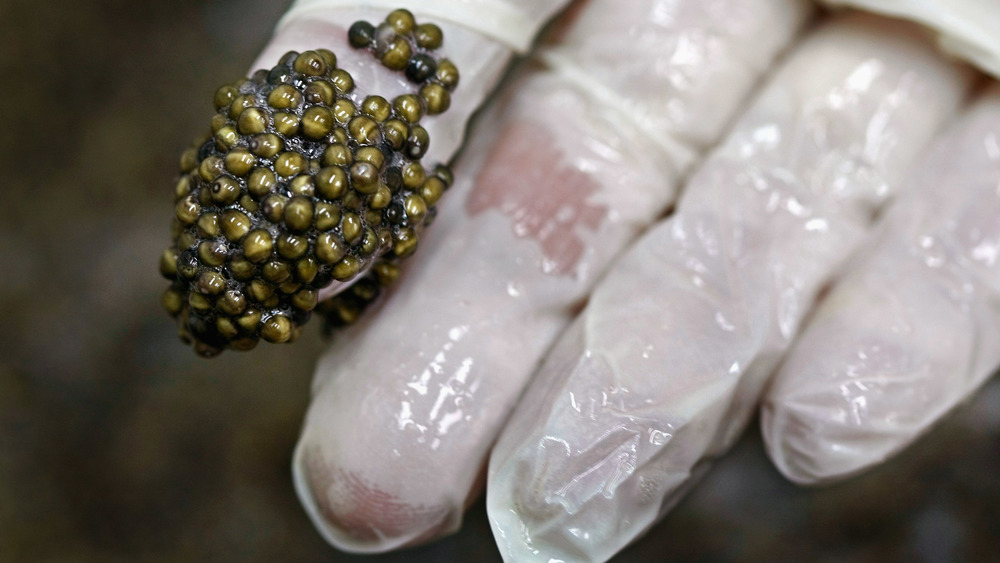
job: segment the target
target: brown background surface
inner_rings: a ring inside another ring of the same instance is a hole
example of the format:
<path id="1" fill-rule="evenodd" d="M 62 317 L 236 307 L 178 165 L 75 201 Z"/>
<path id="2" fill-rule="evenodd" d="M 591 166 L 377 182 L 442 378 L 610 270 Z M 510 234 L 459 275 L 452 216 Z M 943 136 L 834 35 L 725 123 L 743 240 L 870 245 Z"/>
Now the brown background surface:
<path id="1" fill-rule="evenodd" d="M 175 327 L 157 303 L 166 284 L 157 273 L 158 254 L 167 243 L 173 179 L 179 152 L 208 122 L 211 94 L 220 83 L 241 75 L 264 43 L 286 0 L 45 1 L 0 0 L 0 431 L 0 561 L 498 561 L 482 503 L 475 505 L 462 532 L 433 546 L 388 556 L 361 557 L 342 554 L 324 544 L 298 505 L 290 483 L 289 460 L 307 398 L 310 373 L 322 343 L 315 326 L 296 346 L 263 346 L 249 355 L 228 353 L 213 361 L 200 360 L 177 341 Z M 764 457 L 756 428 L 660 526 L 618 558 L 622 561 L 1000 561 L 1000 385 L 996 382 L 903 457 L 864 477 L 834 488 L 806 492 L 784 482 Z"/>

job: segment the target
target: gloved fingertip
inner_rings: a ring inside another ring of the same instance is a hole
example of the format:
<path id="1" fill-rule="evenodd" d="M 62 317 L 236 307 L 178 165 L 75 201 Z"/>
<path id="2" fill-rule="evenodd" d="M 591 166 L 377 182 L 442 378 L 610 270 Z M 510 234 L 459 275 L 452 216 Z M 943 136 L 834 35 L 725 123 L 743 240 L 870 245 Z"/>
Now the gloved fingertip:
<path id="1" fill-rule="evenodd" d="M 293 458 L 293 477 L 296 491 L 311 520 L 327 541 L 342 551 L 361 553 L 378 553 L 423 543 L 456 531 L 461 518 L 448 506 L 413 505 L 400 498 L 398 494 L 369 482 L 364 474 L 342 468 L 326 458 L 320 446 L 307 440 L 300 440 Z"/>
<path id="2" fill-rule="evenodd" d="M 872 440 L 876 434 L 874 428 L 862 428 L 843 419 L 842 413 L 834 412 L 829 405 L 836 404 L 822 398 L 815 400 L 787 396 L 768 400 L 762 405 L 761 418 L 761 427 L 768 455 L 777 469 L 790 481 L 803 486 L 817 486 L 831 484 L 855 475 L 881 461 L 882 457 L 872 459 L 870 447 L 860 442 Z"/>

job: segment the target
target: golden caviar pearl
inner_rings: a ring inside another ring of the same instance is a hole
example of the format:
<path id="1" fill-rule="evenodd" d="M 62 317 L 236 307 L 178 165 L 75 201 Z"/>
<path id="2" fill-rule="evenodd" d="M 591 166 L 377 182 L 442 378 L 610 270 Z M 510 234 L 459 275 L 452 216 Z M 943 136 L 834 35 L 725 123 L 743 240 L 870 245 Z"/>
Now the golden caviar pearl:
<path id="1" fill-rule="evenodd" d="M 342 196 L 345 192 L 348 185 L 347 174 L 343 169 L 337 166 L 330 166 L 322 169 L 316 174 L 316 185 L 318 193 L 323 197 L 330 199 L 336 199 Z"/>
<path id="2" fill-rule="evenodd" d="M 412 50 L 409 43 L 404 39 L 400 37 L 392 40 L 389 44 L 388 48 L 381 57 L 382 64 L 392 70 L 404 70 L 412 54 Z"/>
<path id="3" fill-rule="evenodd" d="M 236 210 L 226 210 L 221 217 L 220 224 L 222 232 L 226 239 L 232 242 L 239 242 L 249 231 L 251 226 L 251 222 L 248 216 L 241 212 Z"/>
<path id="4" fill-rule="evenodd" d="M 218 317 L 216 320 L 216 329 L 221 335 L 227 338 L 232 338 L 238 334 L 238 330 L 232 320 L 226 317 Z"/>
<path id="5" fill-rule="evenodd" d="M 336 121 L 341 124 L 347 124 L 357 113 L 356 109 L 352 102 L 346 99 L 340 99 L 333 104 L 332 113 Z"/>
<path id="6" fill-rule="evenodd" d="M 330 81 L 339 93 L 350 93 L 354 87 L 354 82 L 352 76 L 346 71 L 342 69 L 336 69 L 330 73 Z"/>
<path id="7" fill-rule="evenodd" d="M 345 281 L 354 277 L 358 272 L 360 268 L 360 263 L 358 259 L 349 255 L 344 257 L 334 265 L 331 272 L 334 279 L 341 281 Z"/>
<path id="8" fill-rule="evenodd" d="M 237 127 L 240 133 L 247 135 L 261 133 L 265 131 L 269 123 L 269 118 L 267 112 L 255 107 L 247 109 L 241 113 L 237 121 Z"/>
<path id="9" fill-rule="evenodd" d="M 297 260 L 305 256 L 308 250 L 309 246 L 308 240 L 305 236 L 301 235 L 284 234 L 279 238 L 277 247 L 279 255 L 289 260 Z"/>
<path id="10" fill-rule="evenodd" d="M 359 162 L 366 162 L 371 164 L 377 168 L 381 169 L 385 161 L 385 156 L 381 149 L 374 147 L 360 147 L 355 154 L 355 160 Z"/>
<path id="11" fill-rule="evenodd" d="M 272 171 L 266 168 L 256 168 L 251 174 L 247 182 L 248 192 L 259 199 L 270 193 L 275 187 L 277 183 L 277 179 Z"/>
<path id="12" fill-rule="evenodd" d="M 390 285 L 398 279 L 399 273 L 398 266 L 390 262 L 385 261 L 381 261 L 373 267 L 378 280 L 381 285 L 386 286 Z"/>
<path id="13" fill-rule="evenodd" d="M 296 109 L 302 102 L 302 95 L 293 86 L 286 84 L 281 84 L 273 89 L 268 95 L 267 101 L 268 105 L 276 109 Z"/>
<path id="14" fill-rule="evenodd" d="M 215 154 L 204 159 L 199 166 L 199 174 L 204 181 L 209 182 L 213 181 L 221 174 L 224 169 L 224 163 L 222 159 Z"/>
<path id="15" fill-rule="evenodd" d="M 255 136 L 250 139 L 248 143 L 248 147 L 252 153 L 260 157 L 270 159 L 280 152 L 284 147 L 284 142 L 277 135 L 270 133 L 263 133 Z"/>
<path id="16" fill-rule="evenodd" d="M 324 48 L 314 50 L 323 58 L 327 65 L 327 72 L 335 68 L 337 63 L 337 58 L 335 54 L 331 51 Z"/>
<path id="17" fill-rule="evenodd" d="M 311 226 L 314 213 L 314 207 L 310 198 L 303 196 L 293 196 L 284 207 L 284 220 L 285 224 L 291 231 L 298 232 L 304 232 Z"/>
<path id="18" fill-rule="evenodd" d="M 188 225 L 194 224 L 197 220 L 200 213 L 200 206 L 193 196 L 188 196 L 178 202 L 175 210 L 177 219 L 182 223 Z"/>
<path id="19" fill-rule="evenodd" d="M 282 221 L 284 214 L 284 207 L 286 199 L 283 195 L 277 194 L 271 194 L 264 199 L 261 205 L 261 214 L 272 223 L 278 223 Z"/>
<path id="20" fill-rule="evenodd" d="M 330 106 L 334 103 L 335 97 L 335 92 L 332 86 L 326 80 L 316 80 L 308 85 L 303 94 L 305 101 L 315 104 L 319 104 L 323 106 Z"/>
<path id="21" fill-rule="evenodd" d="M 324 202 L 320 202 L 316 204 L 315 221 L 315 225 L 318 230 L 327 231 L 339 225 L 341 219 L 341 215 L 339 206 Z"/>
<path id="22" fill-rule="evenodd" d="M 302 283 L 311 283 L 315 278 L 318 273 L 318 262 L 311 256 L 300 259 L 296 264 L 296 276 Z"/>
<path id="23" fill-rule="evenodd" d="M 328 69 L 327 61 L 317 51 L 307 51 L 300 54 L 295 60 L 292 66 L 295 71 L 306 76 L 318 76 L 326 73 Z"/>
<path id="24" fill-rule="evenodd" d="M 420 189 L 420 194 L 424 199 L 428 205 L 434 205 L 439 201 L 446 187 L 443 181 L 433 175 L 432 177 L 428 178 Z"/>
<path id="25" fill-rule="evenodd" d="M 351 185 L 353 189 L 363 194 L 374 194 L 377 189 L 379 181 L 379 171 L 373 164 L 366 162 L 355 162 L 350 168 L 349 172 Z"/>
<path id="26" fill-rule="evenodd" d="M 291 336 L 292 330 L 292 323 L 286 316 L 278 314 L 270 317 L 261 324 L 260 333 L 262 338 L 273 343 L 282 343 L 288 341 Z"/>
<path id="27" fill-rule="evenodd" d="M 198 234 L 202 237 L 209 238 L 218 236 L 220 231 L 219 216 L 214 213 L 204 213 L 198 218 L 197 225 Z"/>
<path id="28" fill-rule="evenodd" d="M 248 309 L 244 314 L 237 319 L 237 324 L 243 332 L 254 332 L 260 321 L 261 317 L 260 311 L 253 309 Z"/>
<path id="29" fill-rule="evenodd" d="M 385 139 L 393 150 L 400 150 L 405 146 L 407 138 L 409 135 L 409 128 L 403 121 L 396 119 L 391 119 L 384 123 L 383 127 Z"/>
<path id="30" fill-rule="evenodd" d="M 263 280 L 255 279 L 249 284 L 248 289 L 249 296 L 254 300 L 261 303 L 265 302 L 273 296 L 274 287 Z"/>
<path id="31" fill-rule="evenodd" d="M 301 154 L 294 152 L 284 152 L 275 160 L 274 169 L 277 174 L 281 176 L 288 177 L 294 176 L 305 170 L 307 163 L 305 159 Z"/>
<path id="32" fill-rule="evenodd" d="M 361 105 L 362 113 L 381 123 L 387 119 L 391 115 L 392 107 L 386 99 L 382 96 L 372 95 L 364 99 Z"/>
<path id="33" fill-rule="evenodd" d="M 394 238 L 393 253 L 400 258 L 404 258 L 411 255 L 415 252 L 417 245 L 417 235 L 410 229 L 400 229 Z"/>
<path id="34" fill-rule="evenodd" d="M 369 206 L 373 209 L 383 209 L 391 203 L 392 197 L 392 192 L 386 185 L 380 184 L 376 192 L 374 193 L 369 201 Z"/>
<path id="35" fill-rule="evenodd" d="M 228 249 L 224 243 L 220 241 L 211 240 L 207 240 L 200 243 L 198 247 L 198 257 L 205 265 L 213 267 L 220 266 L 226 262 Z"/>
<path id="36" fill-rule="evenodd" d="M 414 223 L 418 223 L 423 220 L 427 212 L 427 207 L 426 203 L 421 196 L 414 194 L 407 197 L 404 204 L 404 209 L 408 218 Z"/>
<path id="37" fill-rule="evenodd" d="M 253 106 L 254 101 L 252 97 L 242 95 L 238 95 L 230 105 L 228 113 L 229 118 L 236 121 L 245 110 Z"/>
<path id="38" fill-rule="evenodd" d="M 363 225 L 359 216 L 351 212 L 343 213 L 343 218 L 341 222 L 341 230 L 344 241 L 348 244 L 353 244 L 363 233 Z"/>
<path id="39" fill-rule="evenodd" d="M 401 173 L 403 185 L 412 190 L 419 188 L 424 182 L 426 178 L 425 170 L 421 164 L 414 162 L 407 164 L 402 168 Z"/>
<path id="40" fill-rule="evenodd" d="M 351 119 L 348 125 L 348 130 L 351 136 L 361 145 L 372 145 L 378 143 L 381 137 L 378 125 L 374 120 L 366 116 L 358 116 Z"/>
<path id="41" fill-rule="evenodd" d="M 268 281 L 274 284 L 279 284 L 285 281 L 291 277 L 291 269 L 288 264 L 279 260 L 273 260 L 268 262 L 262 267 L 261 272 L 262 276 Z"/>
<path id="42" fill-rule="evenodd" d="M 184 306 L 184 299 L 182 294 L 176 290 L 171 288 L 165 291 L 161 298 L 162 305 L 170 315 L 175 316 L 180 313 Z"/>
<path id="43" fill-rule="evenodd" d="M 250 194 L 244 194 L 239 201 L 239 205 L 245 210 L 250 213 L 255 213 L 259 208 L 257 203 Z"/>
<path id="44" fill-rule="evenodd" d="M 450 95 L 447 89 L 440 84 L 430 83 L 421 87 L 420 92 L 420 96 L 426 104 L 428 114 L 434 115 L 442 113 L 450 107 Z"/>
<path id="45" fill-rule="evenodd" d="M 160 263 L 159 265 L 161 274 L 168 279 L 173 279 L 177 273 L 177 264 L 178 252 L 176 248 L 171 247 L 164 250 L 164 251 L 161 255 Z"/>
<path id="46" fill-rule="evenodd" d="M 226 286 L 225 279 L 220 273 L 211 270 L 202 272 L 195 285 L 195 289 L 200 293 L 206 295 L 217 295 L 223 292 Z"/>
<path id="47" fill-rule="evenodd" d="M 393 11 L 388 14 L 385 20 L 388 24 L 392 26 L 395 31 L 400 34 L 408 34 L 415 26 L 415 19 L 412 13 L 408 10 L 400 8 Z"/>
<path id="48" fill-rule="evenodd" d="M 304 289 L 296 292 L 292 299 L 292 304 L 299 309 L 305 311 L 310 311 L 314 309 L 318 303 L 318 293 L 314 290 Z"/>
<path id="49" fill-rule="evenodd" d="M 238 89 L 231 85 L 224 85 L 216 90 L 213 101 L 217 110 L 221 110 L 226 107 L 229 106 L 238 94 Z"/>
<path id="50" fill-rule="evenodd" d="M 266 230 L 260 229 L 255 229 L 249 233 L 243 241 L 242 247 L 245 257 L 252 262 L 259 263 L 264 261 L 270 256 L 272 248 L 272 237 Z"/>
<path id="51" fill-rule="evenodd" d="M 334 118 L 332 113 L 327 107 L 312 107 L 305 111 L 302 118 L 302 132 L 305 137 L 312 139 L 321 139 L 331 132 L 334 126 Z"/>
<path id="52" fill-rule="evenodd" d="M 418 96 L 411 94 L 405 94 L 395 98 L 393 104 L 396 115 L 410 123 L 417 123 L 423 116 L 424 109 L 422 100 Z"/>
<path id="53" fill-rule="evenodd" d="M 198 158 L 198 151 L 196 147 L 191 147 L 182 152 L 179 164 L 182 173 L 188 173 L 197 168 L 199 163 Z"/>
<path id="54" fill-rule="evenodd" d="M 313 178 L 307 174 L 301 174 L 292 179 L 292 180 L 288 185 L 288 189 L 291 194 L 312 197 L 315 192 L 315 184 Z"/>
<path id="55" fill-rule="evenodd" d="M 256 275 L 256 266 L 247 260 L 240 254 L 236 254 L 229 260 L 228 269 L 231 275 L 236 279 L 242 281 L 247 281 Z"/>
<path id="56" fill-rule="evenodd" d="M 230 121 L 225 115 L 221 114 L 214 114 L 211 119 L 211 126 L 212 134 L 214 135 L 221 129 L 230 123 Z"/>
<path id="57" fill-rule="evenodd" d="M 240 314 L 246 309 L 247 303 L 246 297 L 239 291 L 234 289 L 229 289 L 221 296 L 216 305 L 217 308 L 224 313 L 235 316 Z"/>
<path id="58" fill-rule="evenodd" d="M 336 166 L 345 167 L 350 165 L 353 161 L 353 156 L 349 148 L 341 144 L 334 144 L 327 147 L 323 153 L 322 162 L 323 166 Z"/>
<path id="59" fill-rule="evenodd" d="M 321 235 L 317 238 L 315 252 L 318 259 L 328 264 L 337 263 L 346 253 L 346 248 L 343 242 L 336 234 L 327 232 Z"/>
<path id="60" fill-rule="evenodd" d="M 246 148 L 235 148 L 227 154 L 224 160 L 225 169 L 230 173 L 236 176 L 242 176 L 251 171 L 256 162 L 256 158 Z"/>
<path id="61" fill-rule="evenodd" d="M 211 309 L 212 305 L 211 301 L 205 296 L 198 293 L 190 292 L 188 295 L 188 305 L 193 309 L 199 311 L 207 311 Z"/>
<path id="62" fill-rule="evenodd" d="M 450 61 L 446 59 L 442 59 L 438 64 L 437 70 L 435 76 L 436 80 L 449 91 L 454 91 L 458 84 L 459 80 L 459 72 L 456 66 Z"/>
<path id="63" fill-rule="evenodd" d="M 432 23 L 425 23 L 417 26 L 414 33 L 417 44 L 422 48 L 430 50 L 434 50 L 440 47 L 443 43 L 443 33 L 439 26 Z"/>
<path id="64" fill-rule="evenodd" d="M 299 132 L 300 124 L 299 118 L 293 114 L 285 112 L 277 112 L 274 117 L 274 128 L 278 133 L 287 137 L 293 137 Z"/>
<path id="65" fill-rule="evenodd" d="M 240 184 L 235 180 L 226 176 L 221 176 L 212 184 L 210 190 L 211 196 L 211 200 L 216 203 L 222 205 L 227 205 L 236 201 L 240 195 L 241 189 Z"/>

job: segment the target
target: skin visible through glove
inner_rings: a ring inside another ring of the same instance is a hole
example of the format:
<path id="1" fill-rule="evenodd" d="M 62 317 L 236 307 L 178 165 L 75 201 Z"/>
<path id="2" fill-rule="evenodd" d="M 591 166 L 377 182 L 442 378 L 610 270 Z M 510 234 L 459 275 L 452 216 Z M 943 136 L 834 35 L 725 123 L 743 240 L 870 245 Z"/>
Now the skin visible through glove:
<path id="1" fill-rule="evenodd" d="M 497 143 L 490 165 L 481 170 L 475 181 L 475 188 L 466 201 L 465 210 L 471 218 L 489 209 L 495 209 L 508 216 L 515 235 L 536 240 L 545 256 L 543 269 L 562 276 L 571 273 L 584 253 L 585 244 L 578 233 L 578 228 L 595 232 L 608 212 L 607 206 L 590 200 L 599 187 L 591 177 L 581 172 L 566 161 L 566 155 L 558 149 L 554 139 L 547 131 L 527 122 L 519 121 L 506 126 Z M 552 189 L 538 189 L 539 186 L 551 186 Z M 508 163 L 519 163 L 514 168 Z"/>

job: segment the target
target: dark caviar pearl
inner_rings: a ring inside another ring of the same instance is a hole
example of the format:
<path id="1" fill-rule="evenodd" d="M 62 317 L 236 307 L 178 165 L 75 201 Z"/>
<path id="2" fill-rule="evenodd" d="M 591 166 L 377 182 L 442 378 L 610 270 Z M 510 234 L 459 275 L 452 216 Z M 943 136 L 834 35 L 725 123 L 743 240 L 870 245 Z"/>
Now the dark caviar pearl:
<path id="1" fill-rule="evenodd" d="M 308 239 L 302 235 L 283 234 L 278 241 L 278 254 L 284 258 L 291 260 L 296 260 L 305 256 L 308 251 L 309 245 Z"/>
<path id="2" fill-rule="evenodd" d="M 391 114 L 392 108 L 387 100 L 380 96 L 375 95 L 366 97 L 361 106 L 362 112 L 376 121 L 380 123 L 386 120 Z"/>
<path id="3" fill-rule="evenodd" d="M 427 132 L 422 126 L 415 126 L 411 128 L 410 135 L 407 140 L 407 145 L 404 151 L 408 157 L 414 160 L 419 160 L 425 154 L 429 147 L 430 140 Z"/>
<path id="4" fill-rule="evenodd" d="M 370 23 L 366 21 L 357 21 L 348 29 L 348 39 L 351 46 L 355 48 L 361 48 L 369 46 L 374 39 L 375 31 L 375 27 Z"/>
<path id="5" fill-rule="evenodd" d="M 386 122 L 383 126 L 383 133 L 385 141 L 388 143 L 390 148 L 395 151 L 399 151 L 405 146 L 406 140 L 409 134 L 409 127 L 402 121 L 397 119 L 393 119 Z"/>
<path id="6" fill-rule="evenodd" d="M 408 80 L 415 83 L 422 83 L 436 74 L 437 64 L 433 58 L 425 54 L 419 53 L 412 56 L 408 61 L 405 70 L 405 74 Z"/>
<path id="7" fill-rule="evenodd" d="M 354 87 L 354 82 L 352 76 L 347 71 L 340 69 L 330 72 L 330 81 L 339 92 L 344 93 L 350 93 Z"/>
<path id="8" fill-rule="evenodd" d="M 286 199 L 285 196 L 277 194 L 271 194 L 264 199 L 261 205 L 261 213 L 267 220 L 273 223 L 278 223 L 282 221 L 284 214 L 284 208 Z"/>

